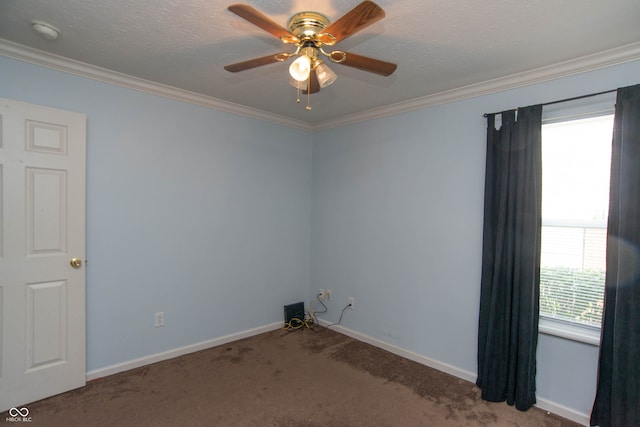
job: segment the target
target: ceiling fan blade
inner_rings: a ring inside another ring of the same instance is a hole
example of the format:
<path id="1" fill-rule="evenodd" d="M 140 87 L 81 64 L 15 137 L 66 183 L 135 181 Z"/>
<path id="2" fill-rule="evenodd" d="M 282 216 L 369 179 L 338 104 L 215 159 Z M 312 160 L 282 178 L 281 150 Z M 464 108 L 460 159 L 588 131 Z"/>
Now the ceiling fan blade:
<path id="1" fill-rule="evenodd" d="M 346 56 L 342 62 L 336 62 L 338 63 L 365 71 L 385 76 L 389 76 L 396 70 L 397 66 L 396 64 L 372 58 L 347 52 Z"/>
<path id="2" fill-rule="evenodd" d="M 251 6 L 242 4 L 236 4 L 228 6 L 228 10 L 243 18 L 253 24 L 259 27 L 278 38 L 289 43 L 298 41 L 297 37 L 262 13 Z"/>
<path id="3" fill-rule="evenodd" d="M 385 17 L 385 11 L 372 1 L 364 1 L 326 28 L 323 32 L 333 35 L 337 42 L 344 39 L 376 22 Z"/>
<path id="4" fill-rule="evenodd" d="M 314 69 L 315 70 L 311 70 L 309 78 L 309 91 L 305 89 L 301 91 L 302 93 L 306 94 L 310 92 L 311 94 L 316 93 L 320 91 L 320 85 L 317 76 L 316 70 Z"/>
<path id="5" fill-rule="evenodd" d="M 287 53 L 277 53 L 279 54 L 274 54 L 241 62 L 228 65 L 224 66 L 224 69 L 231 72 L 237 72 L 246 70 L 278 62 L 282 62 L 289 58 L 291 55 Z"/>

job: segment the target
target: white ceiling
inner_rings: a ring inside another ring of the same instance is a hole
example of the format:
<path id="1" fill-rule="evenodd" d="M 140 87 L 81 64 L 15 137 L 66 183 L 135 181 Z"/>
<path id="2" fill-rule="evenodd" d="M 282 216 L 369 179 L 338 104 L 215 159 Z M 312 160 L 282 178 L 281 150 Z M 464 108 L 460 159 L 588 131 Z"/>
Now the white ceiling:
<path id="1" fill-rule="evenodd" d="M 277 63 L 238 73 L 228 73 L 223 65 L 293 49 L 226 9 L 234 0 L 0 0 L 0 38 L 26 46 L 132 76 L 313 124 L 386 106 L 636 43 L 640 41 L 640 0 L 483 0 L 376 0 L 386 13 L 384 19 L 339 43 L 335 48 L 397 63 L 399 68 L 388 78 L 337 64 L 331 66 L 338 75 L 336 83 L 311 96 L 311 112 L 295 102 L 296 89 L 288 85 L 288 64 Z M 243 0 L 285 27 L 291 14 L 305 10 L 321 12 L 334 21 L 359 4 L 361 0 Z M 30 21 L 34 19 L 47 21 L 62 30 L 61 38 L 53 42 L 39 38 L 31 29 Z"/>

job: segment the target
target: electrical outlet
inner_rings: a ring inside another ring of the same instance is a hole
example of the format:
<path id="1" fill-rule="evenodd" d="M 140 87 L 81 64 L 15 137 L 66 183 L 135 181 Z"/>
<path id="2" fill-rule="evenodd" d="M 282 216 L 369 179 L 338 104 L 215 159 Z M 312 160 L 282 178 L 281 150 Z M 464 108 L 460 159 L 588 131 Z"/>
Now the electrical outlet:
<path id="1" fill-rule="evenodd" d="M 350 309 L 354 309 L 355 307 L 355 298 L 353 297 L 349 297 L 348 300 L 349 307 Z"/>
<path id="2" fill-rule="evenodd" d="M 158 312 L 154 314 L 155 327 L 163 327 L 164 325 L 164 312 Z"/>
<path id="3" fill-rule="evenodd" d="M 318 295 L 319 293 L 318 299 L 323 300 L 325 297 L 325 290 L 323 289 L 319 289 Z"/>
<path id="4" fill-rule="evenodd" d="M 330 290 L 325 290 L 325 295 L 328 300 L 331 300 L 332 298 L 332 291 Z"/>

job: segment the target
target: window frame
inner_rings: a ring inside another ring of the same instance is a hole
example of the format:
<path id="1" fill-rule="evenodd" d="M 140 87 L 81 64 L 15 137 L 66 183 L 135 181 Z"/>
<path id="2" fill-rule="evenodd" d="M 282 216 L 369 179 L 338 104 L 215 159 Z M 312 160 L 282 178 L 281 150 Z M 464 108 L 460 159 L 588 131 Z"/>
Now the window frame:
<path id="1" fill-rule="evenodd" d="M 543 107 L 542 125 L 589 118 L 614 114 L 615 97 L 615 93 L 608 93 L 588 98 L 580 99 L 580 100 L 547 105 Z M 558 337 L 595 346 L 599 346 L 600 342 L 601 327 L 579 324 L 549 317 L 540 314 L 538 323 L 539 333 Z"/>

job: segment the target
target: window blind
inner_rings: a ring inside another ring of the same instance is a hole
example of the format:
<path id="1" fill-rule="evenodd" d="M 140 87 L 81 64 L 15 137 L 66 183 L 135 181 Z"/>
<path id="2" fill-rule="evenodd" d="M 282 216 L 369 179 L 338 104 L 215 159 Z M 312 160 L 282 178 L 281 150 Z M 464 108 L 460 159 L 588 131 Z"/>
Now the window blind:
<path id="1" fill-rule="evenodd" d="M 543 317 L 584 325 L 600 327 L 602 313 L 606 267 L 606 225 L 607 221 L 613 115 L 609 115 L 543 124 L 542 137 L 542 222 L 541 247 L 540 312 Z"/>

